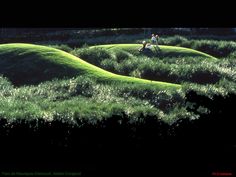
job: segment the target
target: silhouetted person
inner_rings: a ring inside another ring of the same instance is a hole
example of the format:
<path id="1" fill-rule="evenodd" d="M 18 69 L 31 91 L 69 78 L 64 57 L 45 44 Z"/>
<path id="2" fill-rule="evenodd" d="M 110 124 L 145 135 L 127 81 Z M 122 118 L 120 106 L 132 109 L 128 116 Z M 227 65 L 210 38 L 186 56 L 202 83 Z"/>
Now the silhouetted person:
<path id="1" fill-rule="evenodd" d="M 156 34 L 152 34 L 151 40 L 151 44 L 155 44 L 153 45 L 157 44 L 157 39 L 155 35 Z"/>
<path id="2" fill-rule="evenodd" d="M 147 46 L 147 42 L 145 41 L 142 42 L 143 46 L 139 49 L 140 52 L 145 50 L 146 46 Z"/>
<path id="3" fill-rule="evenodd" d="M 152 36 L 151 41 L 154 46 L 154 48 L 156 52 L 160 52 L 161 51 L 158 45 L 158 41 L 159 37 L 160 36 L 152 34 Z"/>

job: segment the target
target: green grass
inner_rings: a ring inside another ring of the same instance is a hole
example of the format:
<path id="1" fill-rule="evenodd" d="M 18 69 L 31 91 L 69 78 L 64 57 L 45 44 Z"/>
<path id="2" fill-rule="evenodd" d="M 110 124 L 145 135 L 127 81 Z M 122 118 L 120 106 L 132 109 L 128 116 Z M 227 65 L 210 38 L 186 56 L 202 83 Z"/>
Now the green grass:
<path id="1" fill-rule="evenodd" d="M 99 81 L 106 82 L 118 82 L 140 84 L 151 85 L 158 88 L 163 89 L 176 89 L 181 87 L 180 85 L 176 84 L 148 80 L 119 75 L 106 71 L 87 62 L 75 56 L 61 50 L 56 49 L 44 46 L 29 44 L 15 43 L 13 44 L 4 44 L 0 45 L 0 74 L 1 74 L 7 77 L 14 83 L 20 85 L 36 83 L 39 83 L 46 80 L 50 80 L 54 78 L 58 78 L 79 76 L 83 76 L 90 77 Z"/>
<path id="2" fill-rule="evenodd" d="M 216 59 L 206 54 L 189 49 L 177 47 L 165 46 L 160 46 L 163 53 L 169 57 L 158 58 L 157 56 L 151 57 L 144 56 L 138 52 L 139 44 L 127 44 L 105 45 L 98 46 L 106 49 L 96 50 L 96 46 L 89 48 L 74 49 L 70 54 L 64 51 L 44 46 L 28 44 L 2 44 L 0 47 L 0 73 L 6 77 L 0 76 L 0 118 L 4 118 L 9 121 L 22 120 L 42 119 L 47 121 L 60 120 L 63 122 L 69 122 L 81 125 L 81 121 L 88 122 L 94 124 L 99 121 L 103 121 L 115 115 L 126 115 L 130 122 L 141 121 L 148 116 L 153 116 L 168 123 L 172 123 L 179 119 L 186 118 L 194 119 L 198 118 L 198 113 L 190 112 L 185 101 L 186 92 L 190 90 L 196 90 L 202 94 L 210 97 L 218 94 L 224 96 L 231 92 L 235 93 L 235 73 L 233 68 L 231 68 L 234 64 L 233 60 L 226 60 Z M 116 62 L 124 65 L 123 69 L 128 69 L 128 73 L 119 73 L 115 74 L 107 71 L 109 68 L 101 69 L 102 65 L 95 66 L 96 61 L 99 65 L 102 60 Z M 191 80 L 191 73 L 202 81 L 207 75 L 219 76 L 219 80 L 210 85 L 207 81 L 204 85 L 194 84 Z M 135 70 L 141 72 L 141 78 L 161 80 L 161 75 L 163 82 L 159 82 L 136 78 L 136 74 L 130 75 L 130 72 L 134 70 L 125 67 L 128 66 L 134 66 Z M 169 82 L 177 82 L 181 76 L 181 85 L 175 84 L 167 83 L 167 78 L 173 77 Z M 191 56 L 181 57 L 181 52 Z M 16 88 L 14 83 L 19 84 Z M 62 48 L 68 49 L 64 45 Z"/>
<path id="3" fill-rule="evenodd" d="M 37 85 L 23 86 L 15 88 L 13 86 L 7 79 L 0 76 L 0 108 L 1 106 L 0 117 L 12 122 L 20 120 L 36 120 L 40 119 L 48 121 L 58 120 L 75 124 L 83 121 L 94 124 L 98 121 L 107 119 L 115 115 L 122 115 L 124 112 L 131 122 L 142 115 L 160 115 L 165 120 L 168 115 L 176 105 L 177 101 L 181 106 L 184 98 L 181 89 L 173 90 L 159 90 L 149 85 L 142 85 L 142 86 L 135 84 L 104 84 L 98 83 L 94 80 L 83 76 L 64 80 L 55 80 L 41 83 Z"/>
<path id="4" fill-rule="evenodd" d="M 170 46 L 159 45 L 159 49 L 160 47 L 162 57 L 203 57 L 207 58 L 212 61 L 217 61 L 217 58 L 214 57 L 205 53 L 201 52 L 191 49 L 182 47 Z M 103 45 L 93 46 L 90 48 L 98 47 L 105 48 L 111 50 L 124 50 L 130 52 L 134 54 L 139 54 L 138 49 L 143 46 L 140 44 L 111 44 L 107 45 Z M 152 50 L 154 53 L 155 55 L 155 50 L 153 47 Z"/>

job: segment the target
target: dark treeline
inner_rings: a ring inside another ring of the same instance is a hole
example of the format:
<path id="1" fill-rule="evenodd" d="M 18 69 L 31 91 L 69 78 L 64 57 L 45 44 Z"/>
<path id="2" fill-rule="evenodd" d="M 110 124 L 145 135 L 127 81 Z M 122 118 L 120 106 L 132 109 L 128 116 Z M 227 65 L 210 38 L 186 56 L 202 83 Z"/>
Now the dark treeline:
<path id="1" fill-rule="evenodd" d="M 83 38 L 84 36 L 89 37 L 97 37 L 107 35 L 107 36 L 112 35 L 122 35 L 126 34 L 129 35 L 140 34 L 144 34 L 144 36 L 148 36 L 152 33 L 157 33 L 161 35 L 216 35 L 224 37 L 231 35 L 235 35 L 235 28 L 0 28 L 0 43 L 21 42 L 32 42 L 50 40 L 59 40 L 63 41 L 76 38 L 77 39 Z"/>

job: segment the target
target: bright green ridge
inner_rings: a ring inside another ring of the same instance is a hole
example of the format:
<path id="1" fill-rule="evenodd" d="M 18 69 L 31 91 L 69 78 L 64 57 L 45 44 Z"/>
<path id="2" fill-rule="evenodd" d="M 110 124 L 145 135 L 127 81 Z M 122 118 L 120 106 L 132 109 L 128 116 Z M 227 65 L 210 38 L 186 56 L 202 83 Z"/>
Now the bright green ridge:
<path id="1" fill-rule="evenodd" d="M 170 46 L 158 45 L 160 49 L 162 57 L 182 57 L 186 56 L 193 57 L 203 57 L 208 59 L 212 61 L 217 61 L 217 58 L 214 57 L 205 53 L 191 49 L 182 47 Z M 130 52 L 134 54 L 139 54 L 138 49 L 142 47 L 142 44 L 109 44 L 107 45 L 102 45 L 92 46 L 91 48 L 97 47 L 104 48 L 110 50 L 124 50 L 128 52 Z M 153 47 L 150 49 L 154 52 L 155 52 L 155 48 Z"/>
<path id="2" fill-rule="evenodd" d="M 11 44 L 0 44 L 0 74 L 7 77 L 14 83 L 20 85 L 38 83 L 46 80 L 50 80 L 54 78 L 58 78 L 80 76 L 90 77 L 98 80 L 104 82 L 118 82 L 140 84 L 151 85 L 160 89 L 176 89 L 181 87 L 180 85 L 176 84 L 148 80 L 125 76 L 119 75 L 106 71 L 87 62 L 75 56 L 61 50 L 56 49 L 49 47 L 38 45 L 18 43 Z M 117 45 L 127 47 L 132 45 Z M 139 45 L 133 45 L 133 47 L 137 46 Z"/>

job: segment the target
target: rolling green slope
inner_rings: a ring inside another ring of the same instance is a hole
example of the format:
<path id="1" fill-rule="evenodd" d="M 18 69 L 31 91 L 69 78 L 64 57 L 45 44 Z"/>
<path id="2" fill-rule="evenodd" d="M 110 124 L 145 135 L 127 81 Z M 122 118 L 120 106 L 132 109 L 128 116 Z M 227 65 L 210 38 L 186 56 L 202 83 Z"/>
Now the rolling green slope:
<path id="1" fill-rule="evenodd" d="M 210 60 L 215 61 L 218 59 L 214 57 L 205 53 L 197 51 L 192 49 L 181 47 L 169 46 L 159 45 L 160 51 L 159 51 L 163 58 L 164 57 L 182 57 L 186 56 L 193 57 L 205 57 L 209 59 Z M 140 44 L 111 44 L 107 45 L 103 45 L 93 46 L 91 48 L 97 47 L 109 49 L 107 50 L 124 50 L 131 53 L 135 54 L 139 54 L 138 49 L 142 47 L 142 45 Z M 155 48 L 153 47 L 151 47 L 152 52 L 155 54 L 156 54 Z"/>
<path id="2" fill-rule="evenodd" d="M 40 82 L 57 78 L 81 76 L 91 77 L 100 81 L 105 82 L 119 82 L 151 85 L 158 88 L 163 89 L 174 89 L 182 87 L 177 84 L 162 82 L 153 81 L 125 76 L 114 74 L 88 63 L 81 59 L 75 56 L 60 50 L 44 46 L 29 44 L 15 43 L 13 44 L 4 44 L 0 45 L 0 74 L 4 76 L 9 78 L 15 85 L 36 84 Z"/>

